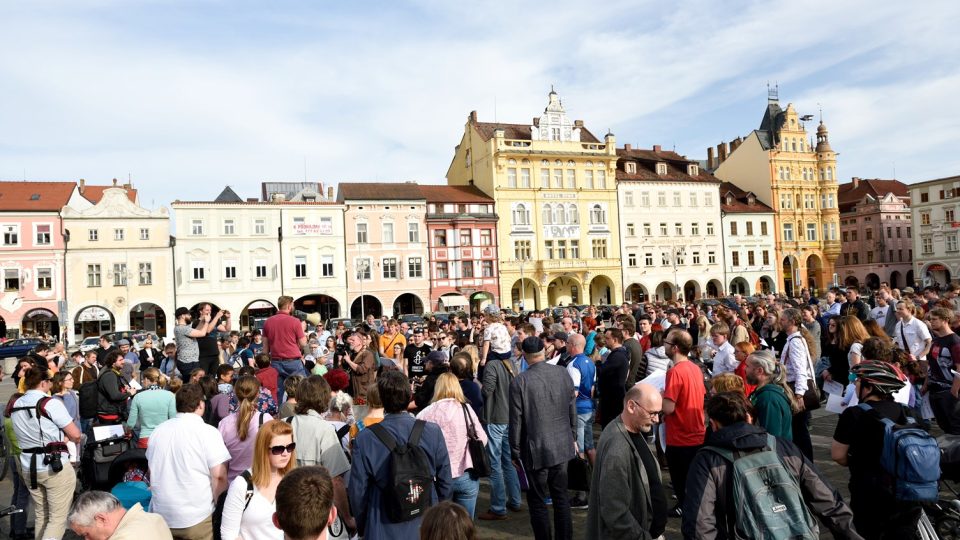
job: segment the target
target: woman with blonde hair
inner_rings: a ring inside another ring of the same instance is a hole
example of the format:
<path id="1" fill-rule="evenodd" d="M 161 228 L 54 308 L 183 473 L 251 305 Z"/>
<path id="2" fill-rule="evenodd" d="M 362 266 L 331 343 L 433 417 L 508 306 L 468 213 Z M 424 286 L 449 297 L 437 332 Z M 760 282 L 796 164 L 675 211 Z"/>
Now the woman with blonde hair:
<path id="1" fill-rule="evenodd" d="M 228 481 L 232 482 L 241 472 L 249 468 L 254 457 L 254 441 L 261 426 L 273 418 L 266 412 L 257 412 L 257 402 L 260 391 L 260 382 L 255 376 L 246 375 L 240 377 L 235 384 L 234 393 L 238 401 L 237 409 L 219 421 L 218 429 L 231 456 L 228 466 Z"/>
<path id="2" fill-rule="evenodd" d="M 293 429 L 288 423 L 278 420 L 271 420 L 262 426 L 254 439 L 251 469 L 244 470 L 242 475 L 232 480 L 229 486 L 224 503 L 220 534 L 224 540 L 247 539 L 283 540 L 285 534 L 273 524 L 273 516 L 276 509 L 275 501 L 276 489 L 283 477 L 296 467 L 296 445 L 293 441 Z M 253 496 L 247 499 L 248 484 L 253 486 Z"/>
<path id="3" fill-rule="evenodd" d="M 479 377 L 478 376 L 478 371 L 481 359 L 480 356 L 480 351 L 476 345 L 471 344 L 463 347 L 459 352 L 467 354 L 471 357 L 472 372 L 475 378 Z"/>
<path id="4" fill-rule="evenodd" d="M 453 481 L 452 500 L 464 507 L 472 519 L 475 515 L 475 510 L 479 487 L 479 477 L 472 473 L 473 463 L 467 447 L 470 432 L 487 445 L 487 435 L 481 427 L 479 419 L 468 403 L 464 395 L 457 377 L 448 372 L 440 375 L 437 379 L 433 398 L 430 404 L 418 414 L 416 418 L 438 424 L 443 432 L 448 453 Z"/>
<path id="5" fill-rule="evenodd" d="M 843 316 L 839 318 L 837 329 L 837 343 L 839 348 L 846 353 L 848 364 L 848 368 L 858 364 L 862 361 L 862 346 L 870 336 L 867 330 L 861 321 L 856 316 Z"/>
<path id="6" fill-rule="evenodd" d="M 704 314 L 700 314 L 696 319 L 696 323 L 698 330 L 698 349 L 700 353 L 700 358 L 709 358 L 713 350 L 713 346 L 710 331 L 712 325 L 709 320 Z"/>
<path id="7" fill-rule="evenodd" d="M 728 372 L 719 374 L 711 379 L 711 386 L 710 395 L 729 392 L 736 392 L 746 397 L 744 381 L 734 373 Z"/>
<path id="8" fill-rule="evenodd" d="M 141 373 L 142 390 L 136 393 L 131 401 L 126 427 L 131 430 L 136 430 L 139 423 L 137 446 L 143 449 L 147 448 L 148 440 L 154 429 L 161 423 L 176 416 L 175 393 L 163 389 L 167 382 L 165 377 L 156 367 L 149 367 Z"/>

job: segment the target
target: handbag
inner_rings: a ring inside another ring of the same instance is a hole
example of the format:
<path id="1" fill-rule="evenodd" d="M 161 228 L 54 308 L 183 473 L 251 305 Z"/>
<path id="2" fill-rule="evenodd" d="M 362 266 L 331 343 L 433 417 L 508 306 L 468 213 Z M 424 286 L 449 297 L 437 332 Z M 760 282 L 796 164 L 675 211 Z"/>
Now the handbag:
<path id="1" fill-rule="evenodd" d="M 475 477 L 489 477 L 491 470 L 489 456 L 482 441 L 478 437 L 475 424 L 468 411 L 466 403 L 462 403 L 468 438 L 467 443 L 467 449 L 472 461 L 472 467 L 471 469 Z"/>
<path id="2" fill-rule="evenodd" d="M 589 491 L 591 482 L 592 470 L 588 460 L 577 455 L 568 462 L 568 489 L 576 491 Z"/>

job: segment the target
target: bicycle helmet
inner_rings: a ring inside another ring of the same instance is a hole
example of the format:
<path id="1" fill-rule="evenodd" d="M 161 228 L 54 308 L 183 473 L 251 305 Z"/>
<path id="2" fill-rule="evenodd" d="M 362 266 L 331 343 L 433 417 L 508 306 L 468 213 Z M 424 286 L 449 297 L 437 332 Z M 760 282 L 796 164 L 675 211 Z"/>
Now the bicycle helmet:
<path id="1" fill-rule="evenodd" d="M 878 392 L 882 394 L 893 394 L 901 390 L 906 383 L 907 378 L 897 366 L 886 362 L 875 360 L 866 360 L 857 365 L 852 367 L 850 371 L 863 381 L 868 383 Z"/>

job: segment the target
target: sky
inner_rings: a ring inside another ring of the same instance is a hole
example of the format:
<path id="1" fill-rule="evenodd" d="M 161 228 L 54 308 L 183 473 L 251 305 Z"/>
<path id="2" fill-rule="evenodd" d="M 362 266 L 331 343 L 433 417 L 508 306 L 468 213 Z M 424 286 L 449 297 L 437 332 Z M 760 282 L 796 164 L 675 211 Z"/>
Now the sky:
<path id="1" fill-rule="evenodd" d="M 477 110 L 480 120 L 527 124 L 542 113 L 553 85 L 570 115 L 599 136 L 612 130 L 619 145 L 664 146 L 692 158 L 705 159 L 707 148 L 758 128 L 767 100 L 767 84 L 777 85 L 782 106 L 792 102 L 801 114 L 824 115 L 841 178 L 896 178 L 909 183 L 960 174 L 960 152 L 956 151 L 960 111 L 954 100 L 960 87 L 960 2 L 935 0 L 919 3 L 848 1 L 757 1 L 453 2 L 440 0 L 363 2 L 204 0 L 0 2 L 0 180 L 84 180 L 98 184 L 131 179 L 145 207 L 167 205 L 174 200 L 211 200 L 228 184 L 243 197 L 258 196 L 261 181 L 406 181 L 441 184 L 470 111 Z"/>

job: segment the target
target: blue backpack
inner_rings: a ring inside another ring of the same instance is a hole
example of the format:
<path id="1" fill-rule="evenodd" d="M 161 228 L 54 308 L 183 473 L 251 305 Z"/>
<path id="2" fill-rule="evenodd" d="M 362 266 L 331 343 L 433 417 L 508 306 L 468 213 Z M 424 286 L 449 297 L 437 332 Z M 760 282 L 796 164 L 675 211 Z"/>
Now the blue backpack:
<path id="1" fill-rule="evenodd" d="M 924 430 L 917 426 L 915 419 L 908 416 L 906 425 L 900 427 L 892 421 L 877 414 L 876 417 L 884 424 L 884 442 L 881 457 L 881 465 L 892 480 L 892 493 L 898 501 L 925 501 L 934 502 L 938 500 L 940 471 L 940 449 L 934 437 Z M 867 403 L 862 403 L 858 406 L 863 410 L 869 412 L 875 410 Z"/>

